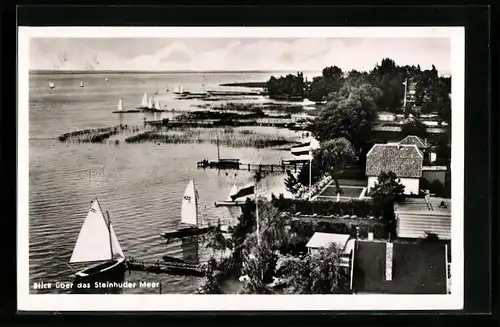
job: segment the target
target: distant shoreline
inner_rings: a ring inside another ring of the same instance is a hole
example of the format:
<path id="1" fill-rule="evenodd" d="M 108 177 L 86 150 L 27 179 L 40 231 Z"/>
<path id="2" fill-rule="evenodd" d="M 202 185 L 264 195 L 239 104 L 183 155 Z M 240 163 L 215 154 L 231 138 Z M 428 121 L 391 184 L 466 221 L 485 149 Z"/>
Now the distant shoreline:
<path id="1" fill-rule="evenodd" d="M 51 75 L 74 74 L 155 74 L 153 75 L 162 74 L 197 74 L 210 73 L 214 74 L 231 73 L 275 73 L 286 73 L 286 71 L 275 71 L 271 70 L 267 71 L 206 71 L 185 71 L 181 70 L 165 71 L 136 71 L 102 70 L 30 70 L 28 74 L 37 75 Z M 315 71 L 309 71 L 312 72 L 317 72 Z"/>
<path id="2" fill-rule="evenodd" d="M 267 83 L 265 82 L 235 82 L 233 83 L 227 83 L 219 84 L 219 86 L 228 86 L 243 87 L 258 88 L 262 88 L 266 87 Z"/>

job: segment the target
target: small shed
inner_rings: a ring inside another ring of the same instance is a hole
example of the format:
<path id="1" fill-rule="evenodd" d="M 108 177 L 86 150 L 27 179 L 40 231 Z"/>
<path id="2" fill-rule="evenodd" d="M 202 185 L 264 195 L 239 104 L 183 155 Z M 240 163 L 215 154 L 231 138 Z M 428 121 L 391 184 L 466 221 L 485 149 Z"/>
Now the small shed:
<path id="1" fill-rule="evenodd" d="M 351 235 L 345 234 L 339 234 L 319 232 L 315 232 L 309 241 L 306 246 L 308 248 L 308 252 L 322 248 L 325 248 L 329 246 L 333 243 L 336 244 L 339 249 L 343 252 L 345 251 L 347 243 Z"/>

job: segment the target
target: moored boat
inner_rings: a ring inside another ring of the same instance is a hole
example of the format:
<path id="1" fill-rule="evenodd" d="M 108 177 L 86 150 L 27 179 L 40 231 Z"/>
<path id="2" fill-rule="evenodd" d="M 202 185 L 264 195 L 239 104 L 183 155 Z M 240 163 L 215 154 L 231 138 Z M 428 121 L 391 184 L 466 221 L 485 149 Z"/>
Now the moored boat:
<path id="1" fill-rule="evenodd" d="M 185 227 L 181 227 L 175 230 L 171 230 L 160 234 L 162 236 L 166 238 L 178 238 L 197 235 L 205 234 L 210 230 L 210 226 L 204 226 L 200 227 L 198 219 L 199 218 L 198 211 L 198 193 L 195 187 L 194 179 L 191 179 L 188 184 L 185 190 L 181 205 L 181 224 L 185 224 Z"/>
<path id="2" fill-rule="evenodd" d="M 70 259 L 68 263 L 94 263 L 94 265 L 89 266 L 75 273 L 75 280 L 105 280 L 124 272 L 126 269 L 126 259 L 109 218 L 109 212 L 107 222 L 104 216 L 97 198 L 91 202 L 91 206 L 81 229 Z"/>

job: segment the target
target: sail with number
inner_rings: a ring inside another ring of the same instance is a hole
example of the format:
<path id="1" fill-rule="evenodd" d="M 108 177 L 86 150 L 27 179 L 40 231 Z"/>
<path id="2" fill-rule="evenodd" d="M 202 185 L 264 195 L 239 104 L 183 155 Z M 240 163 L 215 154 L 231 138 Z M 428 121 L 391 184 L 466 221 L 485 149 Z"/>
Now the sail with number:
<path id="1" fill-rule="evenodd" d="M 195 190 L 194 180 L 190 180 L 183 196 L 181 208 L 181 222 L 187 224 L 194 225 L 198 225 L 198 220 L 197 203 L 198 201 L 196 188 Z"/>
<path id="2" fill-rule="evenodd" d="M 91 207 L 81 229 L 71 257 L 69 263 L 92 262 L 110 260 L 117 256 L 124 257 L 124 254 L 116 236 L 115 232 L 110 222 L 109 224 L 109 228 L 100 206 L 99 202 L 96 198 L 91 204 Z"/>
<path id="3" fill-rule="evenodd" d="M 122 111 L 123 109 L 123 101 L 121 98 L 118 103 L 117 110 Z"/>
<path id="4" fill-rule="evenodd" d="M 142 107 L 147 107 L 148 105 L 148 98 L 147 93 L 144 93 L 141 104 Z"/>

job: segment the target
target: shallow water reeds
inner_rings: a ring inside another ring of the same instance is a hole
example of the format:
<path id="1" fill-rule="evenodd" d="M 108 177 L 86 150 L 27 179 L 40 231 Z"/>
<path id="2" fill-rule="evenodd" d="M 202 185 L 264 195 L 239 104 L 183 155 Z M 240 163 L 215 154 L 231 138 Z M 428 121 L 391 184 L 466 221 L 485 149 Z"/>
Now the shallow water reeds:
<path id="1" fill-rule="evenodd" d="M 233 130 L 230 132 L 225 129 L 186 129 L 181 131 L 156 132 L 152 131 L 141 133 L 130 137 L 125 140 L 128 143 L 152 142 L 156 142 L 172 144 L 200 144 L 204 143 L 217 144 L 217 142 L 221 145 L 231 147 L 242 147 L 265 148 L 287 145 L 293 143 L 293 141 L 284 137 L 278 137 L 270 135 L 258 134 L 249 130 Z"/>
<path id="2" fill-rule="evenodd" d="M 87 129 L 70 132 L 62 134 L 58 137 L 59 141 L 64 142 L 90 143 L 99 143 L 118 133 L 128 129 L 128 125 L 119 125 L 110 127 L 102 128 Z"/>

